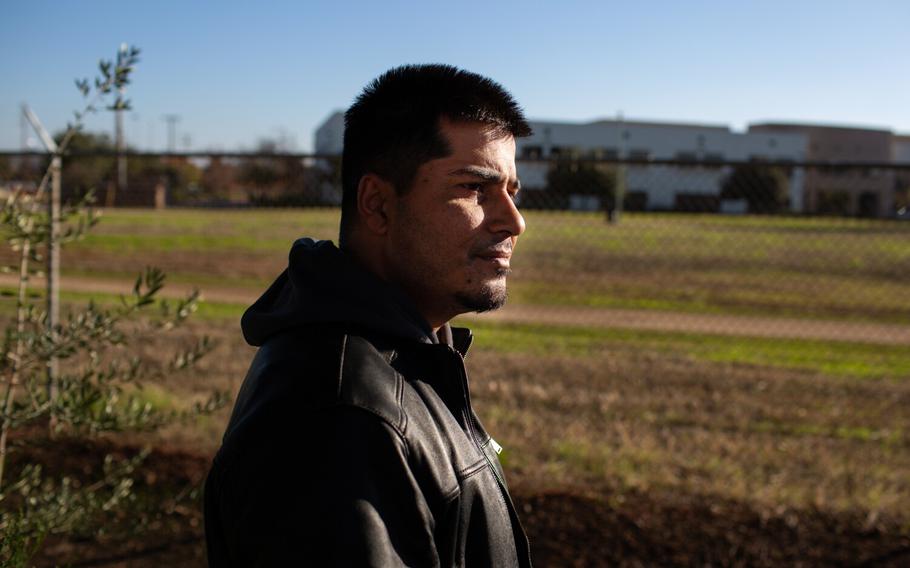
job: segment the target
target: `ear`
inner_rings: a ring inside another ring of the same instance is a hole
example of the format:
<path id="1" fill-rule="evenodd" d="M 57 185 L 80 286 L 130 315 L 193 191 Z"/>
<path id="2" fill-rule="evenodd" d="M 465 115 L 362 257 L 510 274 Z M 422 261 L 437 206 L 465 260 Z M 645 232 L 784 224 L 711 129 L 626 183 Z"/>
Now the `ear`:
<path id="1" fill-rule="evenodd" d="M 377 235 L 384 235 L 388 232 L 389 217 L 396 194 L 392 184 L 375 174 L 370 173 L 362 176 L 358 185 L 357 198 L 357 204 L 358 216 L 365 228 L 370 232 Z"/>

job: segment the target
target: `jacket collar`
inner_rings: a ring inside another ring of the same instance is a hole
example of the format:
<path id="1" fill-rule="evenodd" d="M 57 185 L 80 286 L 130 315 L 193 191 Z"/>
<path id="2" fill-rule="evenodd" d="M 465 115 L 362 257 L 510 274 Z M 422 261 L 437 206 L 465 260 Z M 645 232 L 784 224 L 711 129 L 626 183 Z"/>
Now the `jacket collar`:
<path id="1" fill-rule="evenodd" d="M 470 329 L 466 328 L 450 328 L 452 340 L 451 346 L 456 350 L 464 357 L 469 349 L 473 342 L 473 335 Z"/>
<path id="2" fill-rule="evenodd" d="M 453 328 L 446 322 L 438 331 L 435 336 L 439 344 L 447 346 L 457 350 L 464 358 L 473 341 L 473 335 L 469 328 Z"/>

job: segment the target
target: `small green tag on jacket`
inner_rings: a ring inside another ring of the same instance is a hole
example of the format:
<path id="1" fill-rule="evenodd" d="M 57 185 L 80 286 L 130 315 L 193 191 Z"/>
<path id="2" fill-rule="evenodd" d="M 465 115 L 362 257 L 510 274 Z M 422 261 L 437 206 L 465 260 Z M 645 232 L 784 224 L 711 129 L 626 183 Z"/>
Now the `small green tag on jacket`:
<path id="1" fill-rule="evenodd" d="M 494 450 L 497 454 L 497 455 L 501 453 L 503 448 L 500 444 L 498 444 L 491 436 L 490 440 L 490 444 Z"/>

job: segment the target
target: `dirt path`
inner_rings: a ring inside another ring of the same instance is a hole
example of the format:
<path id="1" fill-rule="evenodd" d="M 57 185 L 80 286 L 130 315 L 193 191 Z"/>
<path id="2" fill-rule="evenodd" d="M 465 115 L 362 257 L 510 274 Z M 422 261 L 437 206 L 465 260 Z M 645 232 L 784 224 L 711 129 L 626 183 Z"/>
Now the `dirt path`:
<path id="1" fill-rule="evenodd" d="M 497 321 L 584 325 L 598 327 L 682 332 L 775 338 L 814 339 L 859 342 L 894 345 L 910 345 L 910 326 L 894 324 L 771 317 L 684 313 L 648 310 L 612 309 L 599 309 L 571 307 L 514 306 L 490 314 L 470 316 Z"/>
<path id="2" fill-rule="evenodd" d="M 469 319 L 481 318 L 492 321 L 524 323 L 539 323 L 559 325 L 581 325 L 609 328 L 688 332 L 740 336 L 811 339 L 862 342 L 892 345 L 910 345 L 910 326 L 906 325 L 828 320 L 814 320 L 793 318 L 682 313 L 650 310 L 604 309 L 573 307 L 508 306 L 502 310 L 488 314 L 465 316 Z M 76 292 L 95 292 L 113 294 L 130 293 L 134 282 L 80 277 L 64 277 L 61 284 L 64 290 Z M 203 290 L 203 298 L 209 301 L 222 303 L 249 304 L 255 300 L 259 292 L 241 288 L 208 286 Z M 188 293 L 192 286 L 180 283 L 167 285 L 161 293 L 166 297 L 179 297 Z M 0 275 L 0 286 L 15 286 L 16 280 L 12 275 Z M 44 286 L 43 280 L 34 279 L 33 284 L 37 287 Z"/>

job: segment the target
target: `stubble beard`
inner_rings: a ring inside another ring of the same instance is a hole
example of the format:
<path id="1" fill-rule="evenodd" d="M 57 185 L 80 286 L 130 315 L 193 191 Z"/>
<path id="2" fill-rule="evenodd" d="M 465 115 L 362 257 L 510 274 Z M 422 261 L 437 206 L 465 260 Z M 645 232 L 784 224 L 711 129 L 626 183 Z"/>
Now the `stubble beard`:
<path id="1" fill-rule="evenodd" d="M 459 292 L 455 294 L 455 299 L 460 306 L 471 312 L 481 313 L 496 310 L 505 305 L 507 298 L 506 276 L 512 271 L 507 268 L 501 268 L 496 271 L 497 279 L 482 286 L 480 290 L 469 292 Z"/>
<path id="2" fill-rule="evenodd" d="M 413 214 L 411 210 L 398 204 L 402 226 L 406 228 L 401 233 L 410 236 L 398 248 L 409 261 L 401 265 L 397 273 L 404 276 L 401 280 L 405 287 L 417 290 L 432 290 L 446 287 L 446 270 L 442 269 L 426 252 L 412 247 L 414 243 L 412 235 L 430 234 L 433 229 L 426 225 L 422 217 Z M 456 308 L 456 313 L 475 312 L 479 313 L 491 311 L 501 308 L 507 301 L 506 277 L 511 273 L 511 268 L 496 268 L 495 277 L 486 282 L 481 282 L 479 289 L 473 289 L 476 285 L 472 278 L 468 278 L 466 290 L 456 292 L 448 298 L 456 304 L 449 307 Z M 496 245 L 477 247 L 477 251 L 470 252 L 468 256 L 472 257 Z"/>

